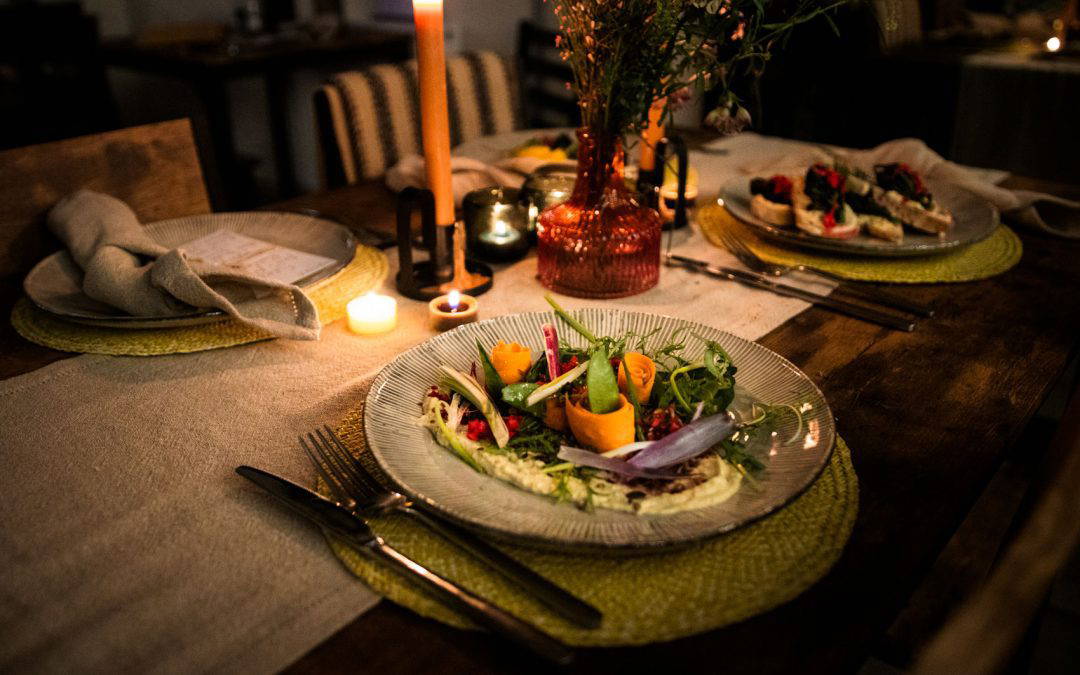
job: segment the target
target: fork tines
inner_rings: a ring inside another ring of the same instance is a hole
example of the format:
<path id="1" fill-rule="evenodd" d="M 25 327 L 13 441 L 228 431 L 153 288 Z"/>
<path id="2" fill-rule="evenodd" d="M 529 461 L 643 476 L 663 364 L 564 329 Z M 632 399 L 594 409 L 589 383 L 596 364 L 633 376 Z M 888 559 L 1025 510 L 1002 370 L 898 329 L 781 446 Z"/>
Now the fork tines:
<path id="1" fill-rule="evenodd" d="M 322 429 L 317 429 L 307 435 L 307 440 L 302 436 L 297 437 L 301 446 L 305 451 L 318 472 L 326 481 L 336 496 L 343 501 L 353 501 L 356 496 L 371 498 L 383 491 L 362 468 L 333 430 L 324 425 Z"/>

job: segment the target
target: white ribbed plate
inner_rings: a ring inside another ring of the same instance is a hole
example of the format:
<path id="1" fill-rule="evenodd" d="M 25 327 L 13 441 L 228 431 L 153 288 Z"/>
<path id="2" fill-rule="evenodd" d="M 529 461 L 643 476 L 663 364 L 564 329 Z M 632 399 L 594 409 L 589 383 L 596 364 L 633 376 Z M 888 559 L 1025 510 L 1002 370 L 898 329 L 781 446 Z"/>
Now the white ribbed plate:
<path id="1" fill-rule="evenodd" d="M 260 240 L 333 259 L 333 264 L 300 281 L 297 285 L 304 287 L 334 274 L 350 262 L 355 254 L 356 242 L 354 235 L 346 228 L 331 221 L 306 215 L 286 212 L 253 211 L 206 214 L 173 219 L 147 224 L 145 228 L 150 237 L 166 248 L 172 249 L 221 229 L 230 230 Z M 75 322 L 98 326 L 137 329 L 188 326 L 223 320 L 225 314 L 218 310 L 192 309 L 184 313 L 166 317 L 135 317 L 86 296 L 82 291 L 82 271 L 65 251 L 58 251 L 45 258 L 34 267 L 24 280 L 24 290 L 31 301 L 41 309 Z"/>
<path id="2" fill-rule="evenodd" d="M 535 357 L 542 352 L 541 324 L 553 320 L 553 314 L 539 312 L 504 316 L 464 326 L 438 336 L 398 356 L 381 371 L 372 385 L 365 408 L 364 425 L 369 447 L 382 470 L 407 494 L 430 505 L 451 519 L 499 539 L 560 548 L 647 548 L 683 544 L 738 528 L 783 507 L 808 488 L 828 462 L 836 438 L 832 414 L 820 390 L 789 361 L 762 346 L 711 327 L 679 319 L 620 310 L 590 308 L 571 313 L 597 334 L 615 336 L 631 329 L 642 335 L 660 329 L 647 343 L 647 350 L 667 342 L 673 331 L 690 325 L 694 334 L 717 341 L 729 352 L 737 368 L 737 387 L 757 401 L 805 408 L 803 427 L 797 438 L 795 415 L 786 415 L 777 430 L 778 441 L 756 488 L 745 481 L 737 494 L 726 502 L 712 507 L 671 514 L 643 516 L 601 509 L 586 512 L 544 496 L 529 493 L 493 477 L 475 472 L 435 442 L 429 431 L 415 424 L 424 394 L 438 379 L 437 369 L 444 364 L 467 372 L 476 357 L 475 341 L 492 346 L 497 340 L 516 341 L 531 348 Z M 560 337 L 576 346 L 584 347 L 584 340 L 559 320 Z M 685 352 L 689 359 L 699 356 L 704 350 L 693 339 Z"/>

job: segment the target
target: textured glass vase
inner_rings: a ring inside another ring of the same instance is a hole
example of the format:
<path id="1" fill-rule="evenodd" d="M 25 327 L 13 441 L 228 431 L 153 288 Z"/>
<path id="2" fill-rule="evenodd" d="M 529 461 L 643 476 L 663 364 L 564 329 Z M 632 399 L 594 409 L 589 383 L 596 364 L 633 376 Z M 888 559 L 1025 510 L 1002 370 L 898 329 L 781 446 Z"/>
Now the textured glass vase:
<path id="1" fill-rule="evenodd" d="M 624 155 L 621 138 L 598 134 L 585 127 L 577 131 L 579 142 L 576 180 L 572 196 L 565 202 L 541 212 L 537 223 L 538 277 L 543 285 L 565 295 L 593 298 L 615 298 L 638 294 L 656 285 L 659 278 L 662 221 L 656 211 L 643 205 L 625 184 L 623 175 Z"/>

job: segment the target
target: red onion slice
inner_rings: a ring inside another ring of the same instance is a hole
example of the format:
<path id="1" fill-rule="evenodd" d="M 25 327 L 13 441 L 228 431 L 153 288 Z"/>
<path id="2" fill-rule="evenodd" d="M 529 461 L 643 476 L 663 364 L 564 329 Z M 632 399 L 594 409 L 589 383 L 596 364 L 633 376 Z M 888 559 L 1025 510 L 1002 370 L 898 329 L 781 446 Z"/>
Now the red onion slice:
<path id="1" fill-rule="evenodd" d="M 637 467 L 624 460 L 605 457 L 589 450 L 562 445 L 557 458 L 579 465 L 600 469 L 628 477 L 669 480 L 680 477 L 675 474 L 662 472 L 651 469 Z"/>
<path id="2" fill-rule="evenodd" d="M 726 412 L 698 419 L 686 425 L 675 432 L 657 441 L 630 459 L 628 463 L 644 469 L 660 469 L 686 461 L 708 450 L 733 434 L 737 426 L 735 419 L 730 413 Z"/>

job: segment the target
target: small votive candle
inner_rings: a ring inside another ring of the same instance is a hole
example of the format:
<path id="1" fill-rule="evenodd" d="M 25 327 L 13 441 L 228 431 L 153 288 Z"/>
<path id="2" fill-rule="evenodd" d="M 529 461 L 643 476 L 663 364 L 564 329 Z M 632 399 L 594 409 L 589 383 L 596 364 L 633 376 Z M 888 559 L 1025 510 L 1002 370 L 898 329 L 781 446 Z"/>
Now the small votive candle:
<path id="1" fill-rule="evenodd" d="M 528 209 L 519 202 L 519 191 L 512 188 L 484 188 L 470 192 L 464 199 L 463 208 L 467 240 L 467 250 L 470 255 L 489 262 L 511 262 L 520 259 L 527 253 L 530 246 L 527 230 Z"/>
<path id="2" fill-rule="evenodd" d="M 346 306 L 349 328 L 354 334 L 367 335 L 384 333 L 393 329 L 396 325 L 397 301 L 392 297 L 373 292 L 369 292 L 350 301 Z"/>
<path id="3" fill-rule="evenodd" d="M 476 298 L 462 294 L 456 290 L 452 290 L 448 294 L 437 297 L 430 301 L 429 310 L 433 327 L 440 331 L 445 331 L 466 323 L 476 321 L 478 317 L 478 302 Z"/>

